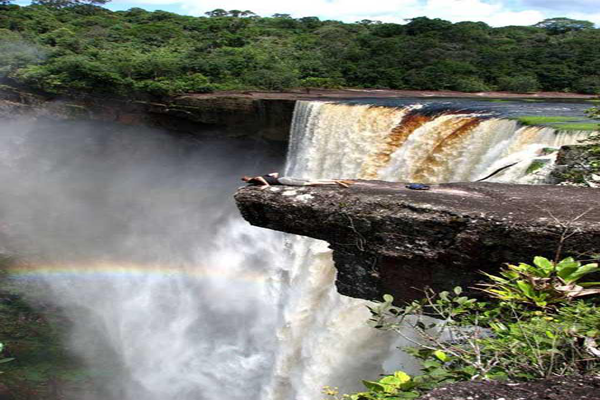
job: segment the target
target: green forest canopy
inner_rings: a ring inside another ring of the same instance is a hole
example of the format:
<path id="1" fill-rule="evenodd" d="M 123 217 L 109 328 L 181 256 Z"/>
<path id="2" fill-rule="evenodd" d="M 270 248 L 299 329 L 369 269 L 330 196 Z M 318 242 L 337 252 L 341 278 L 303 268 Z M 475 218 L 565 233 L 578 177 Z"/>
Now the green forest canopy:
<path id="1" fill-rule="evenodd" d="M 280 90 L 296 87 L 336 87 L 476 91 L 497 90 L 518 92 L 553 91 L 600 94 L 600 31 L 592 23 L 561 18 L 550 19 L 531 26 L 514 26 L 493 28 L 481 22 L 451 22 L 423 17 L 415 18 L 402 25 L 365 20 L 354 23 L 321 20 L 315 17 L 293 18 L 286 14 L 276 14 L 272 17 L 261 17 L 248 10 L 215 10 L 202 17 L 185 16 L 162 11 L 149 12 L 139 8 L 115 12 L 96 6 L 108 0 L 41 0 L 30 6 L 9 5 L 7 0 L 0 0 L 5 4 L 0 6 L 0 79 L 55 94 L 67 94 L 80 92 L 133 97 L 161 96 L 192 92 L 257 89 Z"/>

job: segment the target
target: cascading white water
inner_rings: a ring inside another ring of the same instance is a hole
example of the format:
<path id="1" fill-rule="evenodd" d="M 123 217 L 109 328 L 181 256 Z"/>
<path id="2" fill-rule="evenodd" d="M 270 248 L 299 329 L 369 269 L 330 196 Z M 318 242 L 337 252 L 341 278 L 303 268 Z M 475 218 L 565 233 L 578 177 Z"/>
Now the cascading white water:
<path id="1" fill-rule="evenodd" d="M 253 157 L 235 169 L 230 164 L 232 153 L 241 157 L 245 151 L 206 144 L 191 152 L 164 135 L 143 133 L 109 134 L 85 126 L 51 129 L 20 123 L 0 127 L 0 185 L 6 189 L 0 200 L 4 252 L 18 254 L 26 264 L 16 272 L 19 280 L 30 277 L 42 285 L 35 295 L 59 303 L 74 323 L 70 345 L 101 378 L 102 393 L 75 393 L 71 399 L 146 400 L 190 400 L 226 398 L 232 400 L 316 400 L 324 385 L 339 386 L 342 392 L 359 389 L 361 379 L 375 379 L 378 374 L 396 368 L 412 370 L 415 364 L 396 350 L 397 338 L 366 327 L 366 302 L 339 296 L 334 287 L 335 270 L 326 243 L 289 236 L 285 245 L 283 235 L 249 226 L 223 198 L 231 195 L 231 184 L 252 165 Z M 512 121 L 465 114 L 419 115 L 419 106 L 401 108 L 298 102 L 285 174 L 314 178 L 340 177 L 433 182 L 476 179 L 502 166 L 536 155 L 541 148 L 576 142 L 579 137 L 539 128 L 520 128 Z M 493 178 L 497 180 L 519 180 L 527 166 L 527 161 Z"/>
<path id="2" fill-rule="evenodd" d="M 242 220 L 230 199 L 242 174 L 250 172 L 263 154 L 234 143 L 208 142 L 200 145 L 174 139 L 160 132 L 131 129 L 116 133 L 117 127 L 104 128 L 84 123 L 52 123 L 42 121 L 32 124 L 23 122 L 0 125 L 0 184 L 6 189 L 0 200 L 0 212 L 3 253 L 17 255 L 22 262 L 15 272 L 15 281 L 24 285 L 26 296 L 60 305 L 73 324 L 68 344 L 84 361 L 98 385 L 64 395 L 72 400 L 143 400 L 257 399 L 266 398 L 278 345 L 276 334 L 286 265 L 281 234 L 253 228 Z M 234 155 L 237 166 L 229 164 Z"/>

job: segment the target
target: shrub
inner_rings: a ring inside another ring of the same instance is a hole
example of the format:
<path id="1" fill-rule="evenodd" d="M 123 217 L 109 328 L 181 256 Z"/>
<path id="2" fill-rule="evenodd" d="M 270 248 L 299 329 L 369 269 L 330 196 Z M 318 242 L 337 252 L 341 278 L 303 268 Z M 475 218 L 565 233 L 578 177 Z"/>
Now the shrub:
<path id="1" fill-rule="evenodd" d="M 307 88 L 315 88 L 336 89 L 341 88 L 344 84 L 343 79 L 339 78 L 334 78 L 312 77 L 311 77 L 300 80 L 300 86 Z"/>
<path id="2" fill-rule="evenodd" d="M 539 91 L 540 87 L 539 81 L 536 77 L 529 75 L 525 75 L 521 76 L 509 77 L 504 77 L 500 78 L 498 82 L 498 86 L 499 90 L 520 93 L 531 93 Z"/>
<path id="3" fill-rule="evenodd" d="M 453 90 L 464 92 L 485 92 L 491 90 L 489 86 L 485 82 L 479 78 L 475 77 L 459 77 L 455 79 L 453 84 L 451 88 Z"/>
<path id="4" fill-rule="evenodd" d="M 115 93 L 126 89 L 130 83 L 114 71 L 110 66 L 88 57 L 76 55 L 71 55 L 56 59 L 45 65 L 33 65 L 17 70 L 12 76 L 16 80 L 51 93 L 68 92 L 72 91 L 79 92 Z"/>
<path id="5" fill-rule="evenodd" d="M 590 94 L 600 94 L 600 76 L 589 76 L 581 79 L 577 82 L 575 86 L 575 90 L 579 93 Z"/>
<path id="6" fill-rule="evenodd" d="M 600 294 L 600 282 L 579 282 L 585 276 L 599 271 L 598 263 L 592 263 L 584 265 L 572 258 L 567 258 L 558 263 L 553 262 L 543 257 L 535 257 L 533 265 L 522 263 L 515 265 L 510 265 L 500 272 L 500 276 L 486 274 L 493 282 L 485 285 L 484 291 L 492 296 L 504 301 L 530 304 L 542 308 L 571 299 L 586 296 Z"/>
<path id="7" fill-rule="evenodd" d="M 0 79 L 10 74 L 10 73 L 18 69 L 30 65 L 40 64 L 45 58 L 44 52 L 39 47 L 26 43 L 24 39 L 19 35 L 4 29 L 0 29 Z"/>
<path id="8" fill-rule="evenodd" d="M 383 302 L 370 308 L 372 315 L 369 323 L 378 329 L 395 331 L 413 345 L 405 350 L 422 362 L 422 373 L 412 377 L 402 372 L 385 376 L 377 381 L 364 381 L 366 391 L 345 396 L 350 400 L 393 400 L 418 397 L 440 384 L 471 380 L 507 379 L 521 381 L 577 374 L 600 373 L 600 309 L 593 298 L 583 297 L 583 292 L 594 287 L 587 295 L 592 296 L 599 293 L 600 282 L 583 282 L 585 277 L 598 271 L 597 264 L 582 264 L 569 258 L 556 263 L 537 256 L 533 264 L 510 265 L 497 276 L 486 274 L 492 281 L 481 290 L 492 297 L 487 301 L 466 297 L 460 287 L 451 292 L 435 293 L 427 290 L 424 299 L 401 307 L 393 306 L 393 297 L 386 295 Z M 324 393 L 339 400 L 337 391 L 327 387 Z M 409 327 L 417 333 L 418 339 L 406 334 Z"/>
<path id="9" fill-rule="evenodd" d="M 174 78 L 161 77 L 153 80 L 144 80 L 136 83 L 135 86 L 137 90 L 159 96 L 170 96 L 187 93 L 205 93 L 214 91 L 213 87 L 209 82 L 208 78 L 201 74 L 197 73 L 180 77 Z"/>
<path id="10" fill-rule="evenodd" d="M 275 66 L 269 70 L 263 69 L 250 72 L 245 76 L 244 81 L 249 85 L 269 90 L 283 90 L 298 86 L 299 82 L 296 71 L 280 66 Z"/>

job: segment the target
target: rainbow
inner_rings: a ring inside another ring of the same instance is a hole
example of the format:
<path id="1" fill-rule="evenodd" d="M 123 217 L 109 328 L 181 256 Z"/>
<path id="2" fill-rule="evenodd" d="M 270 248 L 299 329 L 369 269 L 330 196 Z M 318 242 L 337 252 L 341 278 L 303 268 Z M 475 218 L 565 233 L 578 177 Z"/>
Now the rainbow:
<path id="1" fill-rule="evenodd" d="M 87 262 L 69 263 L 61 263 L 39 264 L 21 263 L 12 266 L 7 269 L 11 277 L 18 279 L 44 279 L 50 277 L 89 278 L 113 278 L 160 277 L 166 278 L 189 277 L 193 279 L 210 279 L 239 280 L 260 283 L 266 281 L 268 277 L 264 274 L 248 271 L 240 271 L 228 268 L 212 268 L 190 265 L 166 265 L 125 262 Z"/>

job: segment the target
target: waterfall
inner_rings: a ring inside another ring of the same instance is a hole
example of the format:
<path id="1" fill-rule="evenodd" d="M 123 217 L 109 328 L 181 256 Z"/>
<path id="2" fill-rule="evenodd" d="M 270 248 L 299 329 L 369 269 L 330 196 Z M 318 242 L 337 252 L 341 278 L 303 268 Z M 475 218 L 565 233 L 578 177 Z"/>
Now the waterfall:
<path id="1" fill-rule="evenodd" d="M 517 121 L 499 118 L 491 118 L 475 113 L 448 112 L 440 111 L 434 114 L 423 113 L 422 106 L 417 105 L 401 108 L 316 102 L 299 102 L 294 120 L 287 173 L 312 178 L 338 177 L 387 180 L 392 181 L 415 181 L 433 183 L 477 180 L 502 167 L 519 161 L 518 165 L 492 180 L 503 182 L 528 182 L 525 172 L 532 160 L 540 156 L 543 149 L 577 143 L 591 134 L 585 131 L 565 132 L 546 127 L 520 126 Z"/>
<path id="2" fill-rule="evenodd" d="M 335 273 L 327 243 L 254 228 L 240 218 L 230 199 L 240 176 L 252 170 L 271 168 L 272 164 L 256 162 L 264 155 L 228 144 L 217 143 L 189 146 L 159 132 L 135 131 L 118 132 L 74 123 L 47 127 L 48 122 L 0 125 L 0 185 L 5 189 L 0 201 L 2 253 L 18 255 L 22 262 L 14 271 L 14 281 L 24 286 L 29 298 L 57 303 L 73 323 L 69 345 L 97 378 L 97 389 L 67 394 L 72 400 L 214 400 L 316 400 L 323 385 L 338 386 L 343 393 L 359 389 L 361 379 L 376 379 L 379 374 L 396 369 L 415 370 L 415 363 L 394 348 L 402 344 L 393 336 L 367 327 L 367 302 L 340 296 L 334 288 Z M 513 121 L 462 112 L 429 112 L 419 105 L 400 108 L 315 102 L 297 102 L 285 175 L 314 178 L 361 178 L 406 181 L 435 182 L 476 179 L 516 161 L 520 163 L 493 178 L 499 181 L 525 181 L 529 160 L 538 157 L 542 148 L 577 142 L 585 133 L 559 133 L 547 128 L 520 127 Z"/>

